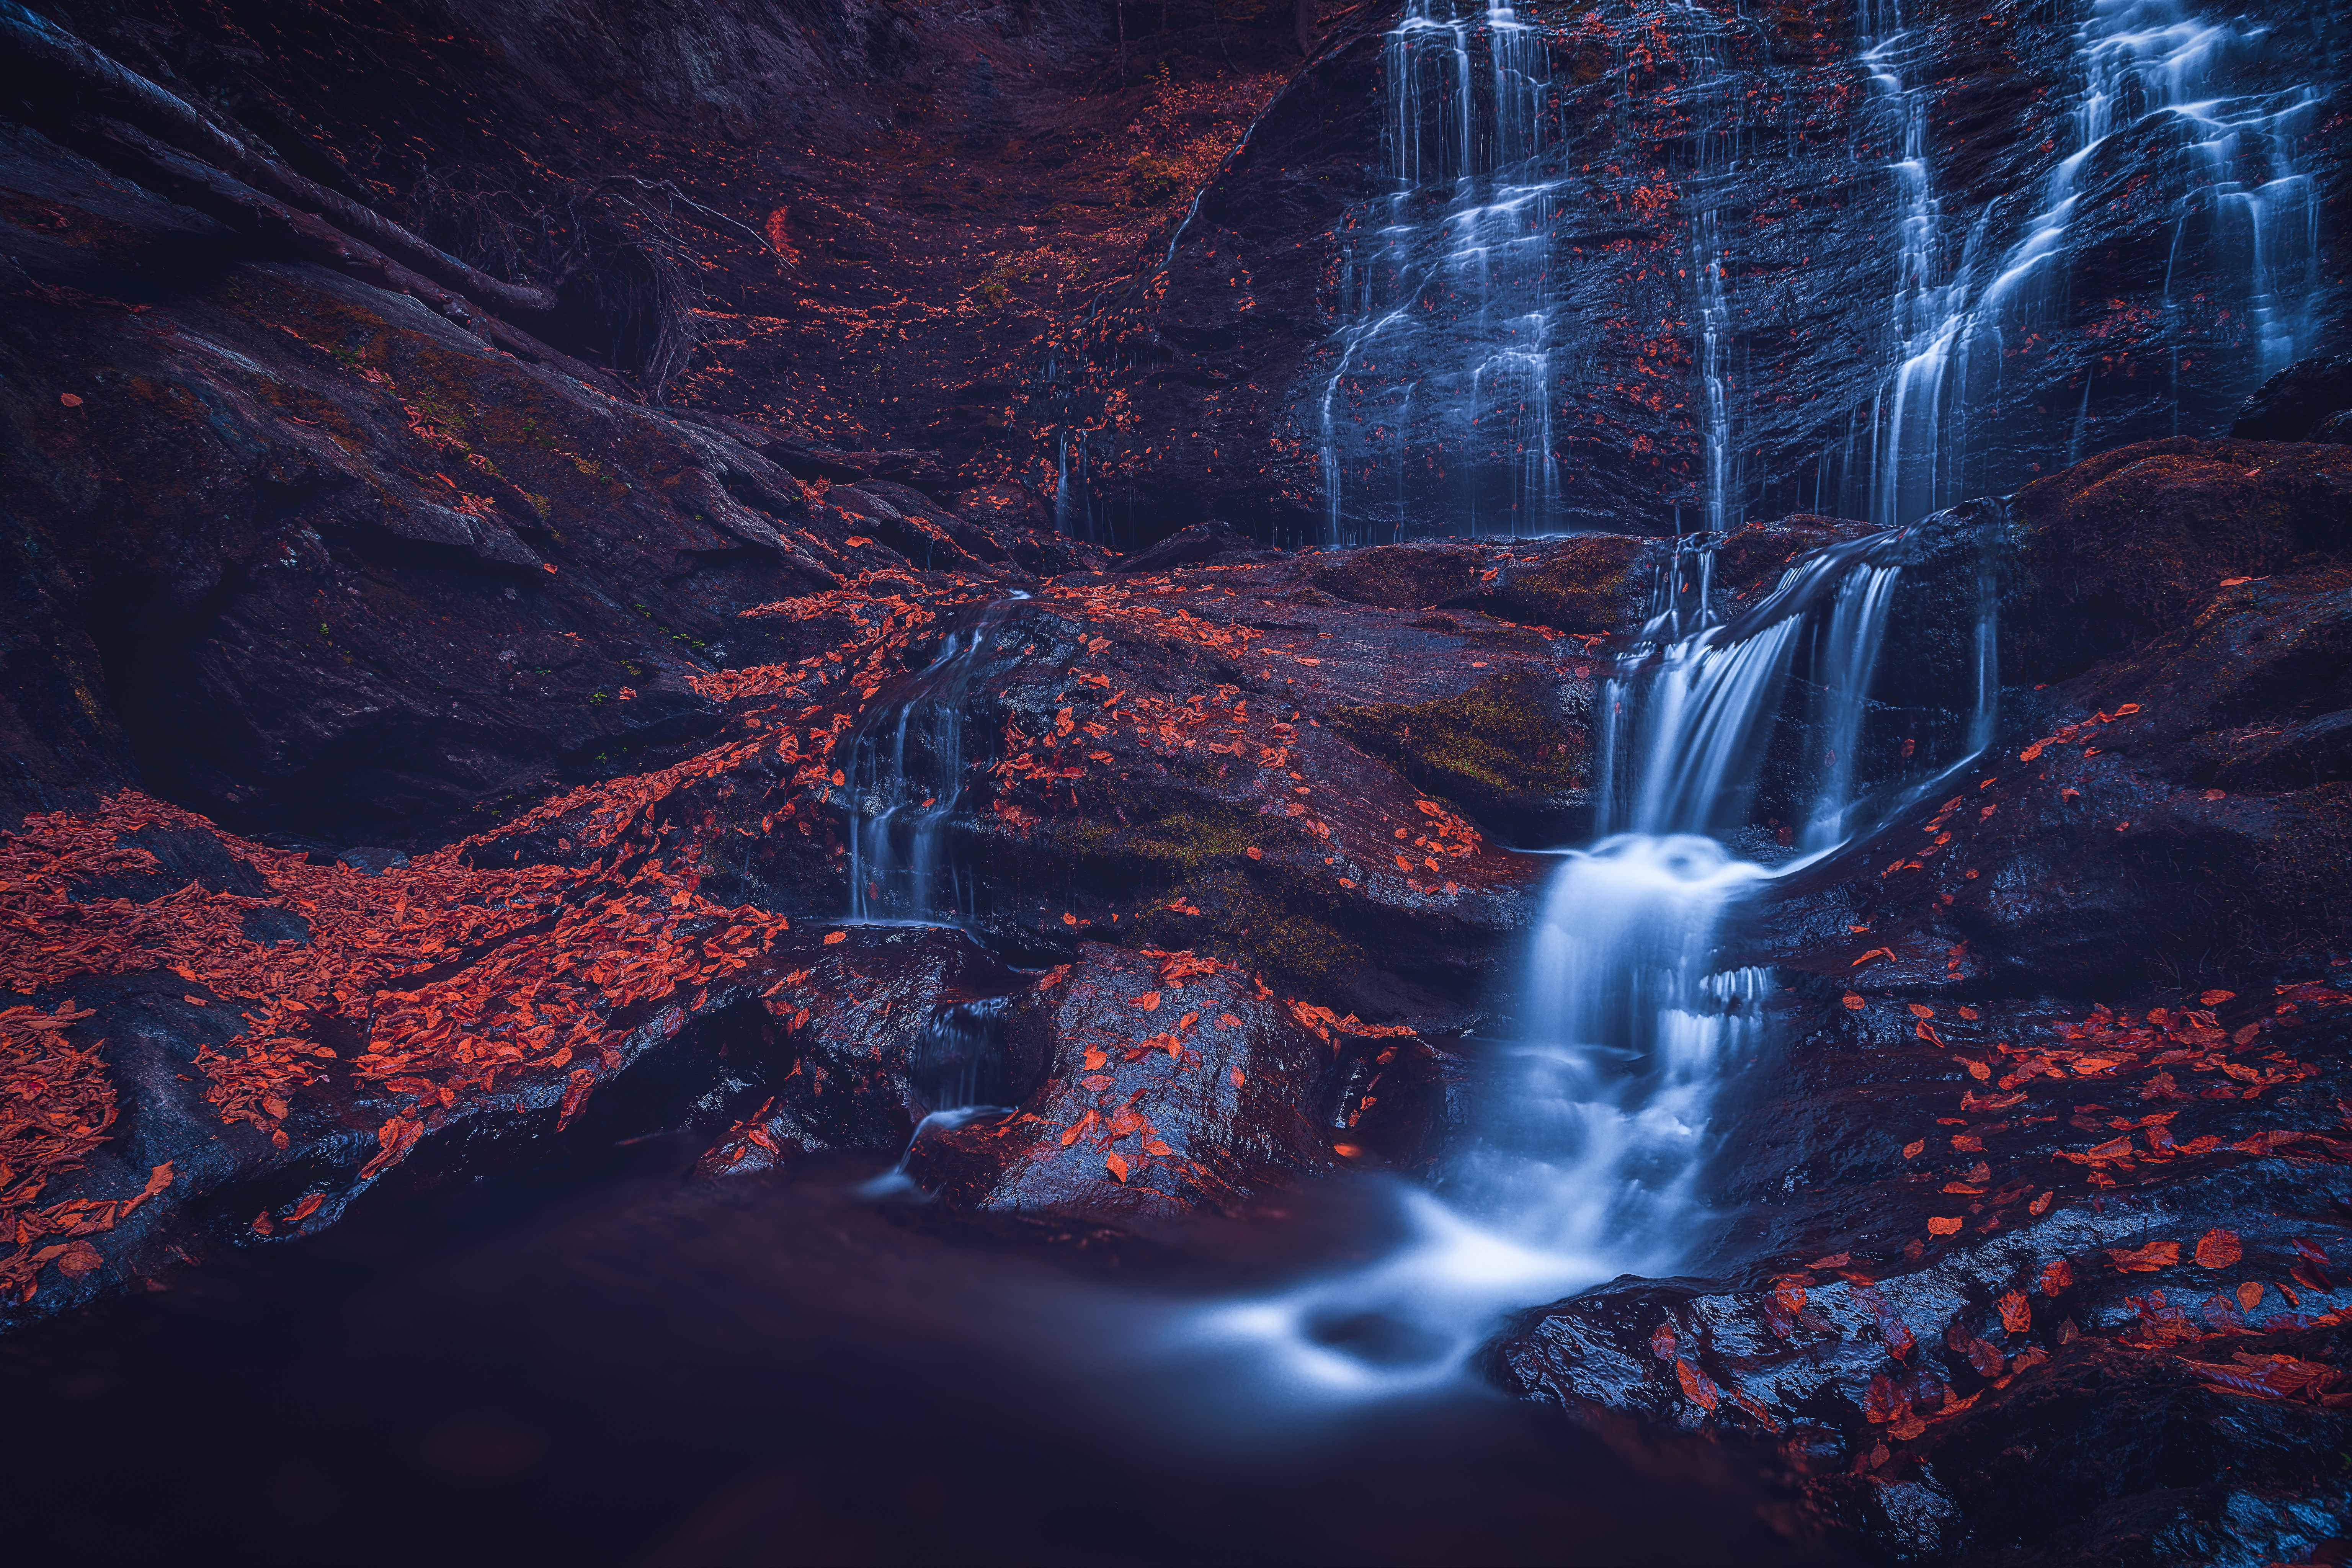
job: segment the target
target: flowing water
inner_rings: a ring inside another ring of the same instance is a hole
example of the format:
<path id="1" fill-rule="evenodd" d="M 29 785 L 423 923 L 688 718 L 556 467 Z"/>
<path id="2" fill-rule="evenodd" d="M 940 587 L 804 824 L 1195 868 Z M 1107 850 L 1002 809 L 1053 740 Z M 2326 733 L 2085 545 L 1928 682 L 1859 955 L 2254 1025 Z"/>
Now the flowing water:
<path id="1" fill-rule="evenodd" d="M 2065 449 L 2008 449 L 1994 432 L 2002 401 L 2024 395 L 2012 363 L 2068 326 L 2071 235 L 2109 150 L 2175 193 L 2160 331 L 2172 366 L 2175 432 L 2180 431 L 2180 369 L 2184 358 L 2201 360 L 2202 403 L 2224 409 L 2315 342 L 2315 307 L 2321 289 L 2318 205 L 2294 155 L 2321 99 L 2311 86 L 2276 82 L 2262 54 L 2266 27 L 2177 0 L 2091 0 L 2074 36 L 2074 96 L 2053 143 L 2064 149 L 2021 207 L 1996 196 L 1956 236 L 1937 195 L 1930 120 L 1936 99 L 1927 31 L 1906 24 L 1902 0 L 1870 12 L 1862 64 L 1895 126 L 1900 155 L 1889 165 L 1899 200 L 1890 329 L 1895 369 L 1864 412 L 1850 422 L 1839 466 L 1850 498 L 1883 526 L 1905 524 L 1974 494 L 2000 493 L 2032 477 L 2041 463 L 2078 460 L 2094 447 L 2095 374 L 2084 371 Z"/>
<path id="2" fill-rule="evenodd" d="M 1383 157 L 1392 190 L 1341 243 L 1342 322 L 1333 341 L 1334 367 L 1314 402 L 1329 544 L 1375 542 L 1412 531 L 1412 516 L 1444 515 L 1452 532 L 1527 535 L 1554 531 L 1559 481 L 1552 429 L 1564 342 L 1549 260 L 1559 169 L 1546 160 L 1560 138 L 1543 33 L 1508 5 L 1411 0 L 1385 40 Z"/>
<path id="3" fill-rule="evenodd" d="M 1718 958 L 1726 931 L 1775 873 L 1728 846 L 1753 816 L 1758 768 L 1780 725 L 1802 723 L 1801 753 L 1822 760 L 1808 779 L 1803 847 L 1786 865 L 1811 863 L 1937 782 L 1968 756 L 1916 759 L 1915 771 L 1859 792 L 1853 756 L 1870 706 L 1877 660 L 1910 540 L 1893 531 L 1835 545 L 1791 564 L 1770 595 L 1730 622 L 1716 619 L 1705 595 L 1711 539 L 1679 542 L 1663 563 L 1645 637 L 1603 688 L 1600 839 L 1562 858 L 1527 956 L 1517 1037 L 1486 1044 L 1488 1074 L 1470 1137 L 1431 1190 L 1400 1194 L 1407 1238 L 1374 1265 L 1188 1315 L 1170 1342 L 1176 1355 L 1245 1360 L 1261 1388 L 1294 1400 L 1349 1400 L 1438 1385 L 1453 1378 L 1505 1313 L 1623 1274 L 1670 1274 L 1703 1254 L 1715 1228 L 1702 1193 L 1712 1107 L 1726 1084 L 1769 1048 L 1761 1015 L 1771 976 Z M 1953 674 L 1980 685 L 1963 742 L 1973 752 L 1990 739 L 1991 595 L 1980 591 L 1976 668 Z"/>
<path id="4" fill-rule="evenodd" d="M 931 923 L 967 921 L 983 912 L 969 868 L 953 853 L 952 825 L 986 756 L 976 753 L 965 718 L 974 696 L 1019 662 L 1017 636 L 1007 644 L 1004 624 L 1024 595 L 987 605 L 971 625 L 950 630 L 904 700 L 880 708 L 852 739 L 847 773 L 850 919 L 858 922 L 912 921 Z"/>

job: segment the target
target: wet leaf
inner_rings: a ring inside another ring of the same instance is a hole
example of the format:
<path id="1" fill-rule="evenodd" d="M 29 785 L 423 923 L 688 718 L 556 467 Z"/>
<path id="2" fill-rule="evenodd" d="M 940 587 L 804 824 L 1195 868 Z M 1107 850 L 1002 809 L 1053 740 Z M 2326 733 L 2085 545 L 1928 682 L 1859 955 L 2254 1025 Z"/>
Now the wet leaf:
<path id="1" fill-rule="evenodd" d="M 1843 1005 L 1850 1010 L 1862 1010 L 1865 1005 L 1864 998 L 1857 993 L 1847 992 L 1843 998 Z"/>
<path id="2" fill-rule="evenodd" d="M 835 931 L 826 934 L 823 940 L 823 944 L 827 945 L 837 944 L 846 940 L 846 932 L 842 931 Z"/>
<path id="3" fill-rule="evenodd" d="M 2011 1290 L 2000 1295 L 1997 1303 L 2005 1331 L 2013 1334 L 2021 1334 L 2030 1331 L 2032 1322 L 2030 1300 L 2022 1291 Z"/>
<path id="4" fill-rule="evenodd" d="M 1147 1012 L 1156 1010 L 1160 1004 L 1161 994 L 1158 990 L 1151 990 L 1129 998 L 1129 1005 Z"/>
<path id="5" fill-rule="evenodd" d="M 1234 1087 L 1238 1089 L 1244 1087 L 1246 1080 L 1244 1069 L 1239 1067 L 1234 1067 L 1230 1069 L 1229 1077 Z"/>
<path id="6" fill-rule="evenodd" d="M 1678 1339 L 1670 1321 L 1661 1321 L 1650 1336 L 1649 1344 L 1652 1353 L 1661 1361 L 1673 1361 L 1678 1356 Z"/>
<path id="7" fill-rule="evenodd" d="M 2131 1272 L 2152 1272 L 2179 1264 L 2181 1251 L 2181 1245 L 2176 1241 L 2158 1241 L 2135 1248 L 2105 1248 L 2115 1267 L 2120 1270 Z"/>
<path id="8" fill-rule="evenodd" d="M 2218 1228 L 2210 1229 L 2199 1241 L 2193 1253 L 2197 1266 L 2216 1270 L 2231 1268 L 2242 1259 L 2242 1250 L 2237 1232 Z"/>
<path id="9" fill-rule="evenodd" d="M 1931 1216 L 1927 1221 L 1927 1229 L 1930 1235 L 1938 1237 L 1948 1236 L 1958 1232 L 1962 1227 L 1964 1221 L 1959 1217 Z"/>
<path id="10" fill-rule="evenodd" d="M 1115 1151 L 1106 1156 L 1105 1166 L 1111 1175 L 1122 1184 L 1127 1181 L 1130 1167 L 1123 1156 Z"/>
<path id="11" fill-rule="evenodd" d="M 2048 1212 L 2052 1206 L 2054 1200 L 2054 1191 L 2045 1190 L 2031 1202 L 2028 1206 L 2029 1213 L 2037 1217 Z"/>
<path id="12" fill-rule="evenodd" d="M 2231 991 L 2215 989 L 2201 993 L 2199 999 L 2201 1005 L 2208 1007 L 2217 1006 L 2235 998 L 2236 994 Z"/>
<path id="13" fill-rule="evenodd" d="M 1675 1362 L 1676 1377 L 1685 1395 L 1703 1409 L 1711 1412 L 1717 1408 L 1718 1390 L 1709 1378 L 1688 1361 L 1678 1357 Z"/>
<path id="14" fill-rule="evenodd" d="M 1917 1003 L 1908 1004 L 1908 1011 L 1916 1017 L 1923 1020 L 1932 1018 L 1935 1015 L 1933 1007 Z"/>
<path id="15" fill-rule="evenodd" d="M 2264 1287 L 2260 1281 L 2249 1279 L 2241 1283 L 2235 1289 L 2235 1298 L 2242 1310 L 2251 1312 L 2262 1301 L 2264 1292 Z"/>
<path id="16" fill-rule="evenodd" d="M 1904 1146 L 1903 1154 L 1906 1159 L 1916 1158 L 1926 1148 L 1925 1139 L 1916 1141 Z"/>
<path id="17" fill-rule="evenodd" d="M 2040 1278 L 2040 1289 L 2046 1297 L 2056 1297 L 2072 1287 L 2074 1276 L 2071 1265 L 2066 1259 L 2058 1258 L 2046 1265 Z"/>

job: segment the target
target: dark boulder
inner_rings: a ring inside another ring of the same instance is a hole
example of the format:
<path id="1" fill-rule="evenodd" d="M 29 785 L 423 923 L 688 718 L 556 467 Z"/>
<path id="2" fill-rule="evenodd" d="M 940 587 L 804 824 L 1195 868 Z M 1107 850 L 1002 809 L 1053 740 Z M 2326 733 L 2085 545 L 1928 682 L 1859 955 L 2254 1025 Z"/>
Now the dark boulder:
<path id="1" fill-rule="evenodd" d="M 2352 410 L 2352 353 L 2302 359 L 2273 374 L 2251 395 L 2227 432 L 2231 439 L 2294 442 L 2346 440 L 2343 415 Z"/>

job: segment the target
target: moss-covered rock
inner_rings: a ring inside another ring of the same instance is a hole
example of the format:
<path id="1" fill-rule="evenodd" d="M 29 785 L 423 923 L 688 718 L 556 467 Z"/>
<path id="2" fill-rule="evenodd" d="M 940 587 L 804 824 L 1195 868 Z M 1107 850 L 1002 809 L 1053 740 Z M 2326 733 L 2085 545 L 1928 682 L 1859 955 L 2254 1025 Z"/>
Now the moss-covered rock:
<path id="1" fill-rule="evenodd" d="M 1498 830 L 1519 835 L 1589 808 L 1590 702 L 1586 693 L 1541 672 L 1522 668 L 1492 675 L 1457 696 L 1421 704 L 1381 704 L 1340 706 L 1331 711 L 1331 726 L 1369 751 L 1391 760 L 1420 787 L 1460 802 Z"/>

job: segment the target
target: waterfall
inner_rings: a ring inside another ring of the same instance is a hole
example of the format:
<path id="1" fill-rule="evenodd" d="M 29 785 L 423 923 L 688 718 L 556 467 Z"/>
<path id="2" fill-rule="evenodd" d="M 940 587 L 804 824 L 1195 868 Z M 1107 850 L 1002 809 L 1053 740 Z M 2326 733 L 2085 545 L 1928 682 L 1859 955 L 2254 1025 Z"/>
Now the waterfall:
<path id="1" fill-rule="evenodd" d="M 1658 1275 L 1686 1265 L 1713 1226 L 1700 1193 L 1717 1093 L 1761 1047 L 1769 973 L 1721 961 L 1726 931 L 1778 872 L 1726 842 L 1752 830 L 1759 760 L 1792 713 L 1796 755 L 1812 760 L 1801 786 L 1805 845 L 1782 858 L 1810 864 L 1882 820 L 1881 811 L 1934 787 L 1990 739 L 1992 586 L 1983 532 L 1975 533 L 1979 633 L 1958 680 L 1978 682 L 1960 756 L 1916 759 L 1916 772 L 1866 793 L 1856 763 L 1901 573 L 1956 538 L 1903 529 L 1841 542 L 1793 563 L 1764 600 L 1727 620 L 1714 614 L 1706 593 L 1714 536 L 1678 541 L 1664 556 L 1648 621 L 1605 685 L 1597 740 L 1604 758 L 1598 842 L 1562 856 L 1528 952 L 1518 1030 L 1492 1043 L 1470 1139 L 1450 1160 L 1435 1188 L 1400 1199 L 1410 1239 L 1383 1260 L 1272 1297 L 1186 1315 L 1177 1342 L 1182 1351 L 1248 1357 L 1252 1375 L 1302 1397 L 1354 1397 L 1431 1386 L 1455 1374 L 1502 1312 L 1628 1272 Z"/>
<path id="2" fill-rule="evenodd" d="M 849 915 L 854 921 L 951 921 L 978 915 L 976 886 L 951 851 L 950 826 L 984 757 L 967 755 L 966 721 L 975 690 L 984 690 L 1018 659 L 1012 648 L 999 646 L 995 633 L 1020 596 L 990 603 L 969 626 L 951 630 L 902 700 L 878 706 L 851 738 L 847 770 Z"/>
<path id="3" fill-rule="evenodd" d="M 2003 458 L 1989 450 L 1989 432 L 2012 370 L 2004 366 L 2055 325 L 2068 298 L 2067 249 L 2093 162 L 2116 138 L 2158 145 L 2179 188 L 2162 310 L 2180 319 L 2190 303 L 2210 308 L 2214 338 L 2200 344 L 2211 404 L 2224 407 L 2315 343 L 2314 307 L 2319 292 L 2318 205 L 2294 154 L 2320 98 L 2308 85 L 2273 89 L 2241 82 L 2261 70 L 2256 50 L 2268 29 L 2241 17 L 2209 19 L 2182 0 L 2093 0 L 2074 37 L 2079 86 L 2066 116 L 2065 152 L 2030 198 L 2036 205 L 1998 255 L 1986 237 L 2008 215 L 1998 198 L 1976 216 L 1956 262 L 1944 266 L 1945 226 L 1928 161 L 1929 88 L 1909 79 L 1929 62 L 1913 58 L 1926 37 L 1874 14 L 1861 64 L 1899 124 L 1902 155 L 1891 164 L 1899 201 L 1891 337 L 1895 367 L 1868 406 L 1867 510 L 1882 526 L 1906 523 L 1972 493 L 2000 492 L 2039 470 L 2022 449 Z M 2175 272 L 2191 224 L 2208 226 L 2213 264 L 2187 300 Z M 2080 458 L 2095 424 L 2086 371 L 2066 457 Z M 2194 322 L 2167 321 L 2178 403 L 2178 366 Z"/>
<path id="4" fill-rule="evenodd" d="M 1507 5 L 1412 0 L 1385 39 L 1383 158 L 1391 190 L 1343 240 L 1332 370 L 1313 400 L 1328 543 L 1369 542 L 1404 533 L 1411 512 L 1444 516 L 1455 531 L 1529 534 L 1554 531 L 1559 487 L 1553 420 L 1558 399 L 1559 311 L 1548 263 L 1559 172 L 1543 163 L 1559 136 L 1543 37 Z"/>

